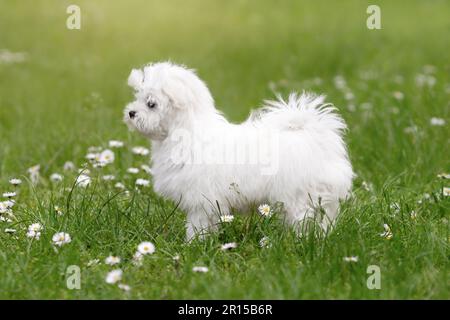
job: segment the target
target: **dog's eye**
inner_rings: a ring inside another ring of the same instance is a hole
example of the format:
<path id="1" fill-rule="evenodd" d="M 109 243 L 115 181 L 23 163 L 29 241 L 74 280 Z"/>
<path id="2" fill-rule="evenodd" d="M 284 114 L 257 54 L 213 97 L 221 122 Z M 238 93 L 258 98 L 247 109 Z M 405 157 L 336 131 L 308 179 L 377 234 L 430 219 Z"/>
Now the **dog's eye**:
<path id="1" fill-rule="evenodd" d="M 149 101 L 148 101 L 146 105 L 147 105 L 147 107 L 151 109 L 155 108 L 157 104 L 155 102 Z"/>

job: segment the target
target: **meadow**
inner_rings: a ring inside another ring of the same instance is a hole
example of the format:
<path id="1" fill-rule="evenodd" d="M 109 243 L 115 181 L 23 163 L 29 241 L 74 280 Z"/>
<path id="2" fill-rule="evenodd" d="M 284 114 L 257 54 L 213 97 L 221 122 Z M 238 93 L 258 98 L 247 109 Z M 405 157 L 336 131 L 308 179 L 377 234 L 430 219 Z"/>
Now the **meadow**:
<path id="1" fill-rule="evenodd" d="M 449 188 L 450 51 L 450 2 L 442 0 L 418 1 L 380 1 L 382 29 L 370 31 L 366 26 L 368 1 L 199 1 L 170 1 L 45 0 L 36 2 L 0 0 L 0 239 L 0 299 L 449 299 Z M 299 237 L 282 226 L 276 210 L 270 218 L 262 217 L 256 209 L 220 226 L 220 232 L 202 241 L 184 242 L 184 215 L 174 203 L 158 197 L 152 190 L 146 140 L 128 130 L 122 121 L 122 110 L 133 94 L 126 81 L 131 68 L 164 59 L 194 67 L 211 89 L 219 109 L 234 122 L 244 121 L 251 109 L 277 94 L 306 90 L 326 94 L 348 124 L 346 139 L 356 176 L 352 197 L 343 203 L 334 231 L 326 236 Z M 81 30 L 66 29 L 67 7 L 74 2 L 81 8 Z M 381 288 L 368 288 L 369 265 L 380 270 Z M 80 271 L 80 289 L 68 289 L 69 265 Z M 92 165 L 100 152 L 107 160 L 105 166 Z M 225 243 L 236 243 L 237 247 L 222 251 Z M 138 247 L 143 242 L 152 242 L 155 250 L 149 245 Z M 136 257 L 138 248 L 145 254 Z M 109 272 L 120 269 L 122 274 Z"/>

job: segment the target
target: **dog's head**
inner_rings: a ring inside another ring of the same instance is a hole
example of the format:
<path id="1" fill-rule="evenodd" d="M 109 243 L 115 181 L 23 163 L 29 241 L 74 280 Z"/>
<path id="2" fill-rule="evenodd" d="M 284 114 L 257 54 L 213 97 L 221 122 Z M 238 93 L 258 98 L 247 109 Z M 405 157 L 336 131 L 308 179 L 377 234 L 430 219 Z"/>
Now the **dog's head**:
<path id="1" fill-rule="evenodd" d="M 162 140 L 166 138 L 174 128 L 182 126 L 198 114 L 208 113 L 215 110 L 212 96 L 206 86 L 197 76 L 194 71 L 181 66 L 166 62 L 150 64 L 142 69 L 133 69 L 128 79 L 128 83 L 135 91 L 135 100 L 127 105 L 124 112 L 124 121 L 131 129 L 135 129 L 148 138 L 155 140 Z"/>

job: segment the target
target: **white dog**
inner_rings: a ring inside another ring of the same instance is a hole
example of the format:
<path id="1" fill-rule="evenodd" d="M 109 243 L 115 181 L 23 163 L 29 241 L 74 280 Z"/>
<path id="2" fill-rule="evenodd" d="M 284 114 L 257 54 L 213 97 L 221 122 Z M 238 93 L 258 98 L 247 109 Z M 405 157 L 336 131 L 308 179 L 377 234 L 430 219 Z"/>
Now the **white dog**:
<path id="1" fill-rule="evenodd" d="M 281 202 L 284 220 L 294 226 L 308 218 L 318 219 L 322 227 L 326 229 L 338 213 L 339 200 L 347 196 L 351 188 L 353 173 L 342 136 L 345 124 L 330 104 L 324 104 L 324 96 L 290 94 L 287 102 L 280 98 L 276 101 L 266 101 L 265 107 L 253 113 L 247 121 L 239 125 L 228 122 L 215 107 L 213 99 L 207 87 L 192 70 L 167 62 L 149 64 L 141 70 L 133 69 L 127 83 L 135 89 L 136 100 L 125 107 L 124 120 L 130 128 L 135 129 L 152 141 L 152 166 L 155 192 L 180 203 L 180 207 L 187 213 L 187 240 L 215 229 L 223 215 L 231 215 L 236 212 L 244 212 L 254 204 Z M 316 215 L 318 205 L 323 215 Z"/>

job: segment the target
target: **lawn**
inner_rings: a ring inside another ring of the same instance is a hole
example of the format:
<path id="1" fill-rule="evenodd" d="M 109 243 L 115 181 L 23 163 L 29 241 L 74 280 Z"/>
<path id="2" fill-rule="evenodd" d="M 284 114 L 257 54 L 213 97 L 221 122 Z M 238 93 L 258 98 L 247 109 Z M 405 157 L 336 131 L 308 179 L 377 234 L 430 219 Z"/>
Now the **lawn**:
<path id="1" fill-rule="evenodd" d="M 449 154 L 450 88 L 450 19 L 449 1 L 376 1 L 381 9 L 382 30 L 369 30 L 366 25 L 368 1 L 186 1 L 47 0 L 36 2 L 0 0 L 0 193 L 16 192 L 13 209 L 0 208 L 0 298 L 7 299 L 344 299 L 449 299 L 449 221 L 450 197 L 443 192 L 450 182 L 437 174 L 450 172 Z M 148 163 L 148 156 L 133 154 L 133 146 L 151 147 L 147 141 L 128 130 L 122 121 L 122 109 L 132 98 L 132 90 L 125 84 L 130 70 L 151 61 L 170 60 L 195 68 L 209 86 L 218 106 L 231 121 L 243 121 L 251 110 L 276 93 L 307 90 L 326 94 L 348 124 L 346 139 L 356 175 L 352 197 L 344 203 L 334 231 L 325 237 L 298 237 L 283 228 L 276 212 L 271 218 L 262 218 L 255 209 L 247 216 L 238 216 L 204 241 L 184 242 L 184 214 L 171 202 L 156 196 L 151 186 L 135 188 L 136 178 L 152 179 L 141 167 Z M 85 157 L 94 147 L 113 150 L 115 161 L 103 168 L 94 168 Z M 81 8 L 81 30 L 66 29 L 67 7 L 74 2 Z M 157 250 L 137 262 L 132 259 L 140 242 L 151 241 Z M 67 288 L 68 266 L 80 267 L 80 290 Z M 369 265 L 379 267 L 382 288 L 371 289 L 367 285 Z M 123 272 L 121 283 L 130 286 L 130 291 L 105 281 L 109 271 L 120 268 Z M 90 184 L 86 188 L 75 184 L 80 169 L 89 170 Z M 72 240 L 58 247 L 52 239 L 56 232 L 67 232 Z M 41 223 L 40 238 L 27 236 L 30 224 Z M 109 255 L 120 257 L 120 263 L 112 266 L 104 262 Z M 110 139 L 125 142 L 122 148 L 109 148 Z M 237 242 L 236 249 L 221 250 L 222 243 Z M 192 271 L 198 265 L 209 268 L 206 273 Z M 64 170 L 65 162 L 72 161 L 76 169 Z M 19 186 L 9 184 L 12 177 L 23 180 Z M 127 171 L 130 166 L 140 169 L 136 175 Z M 27 169 L 40 164 L 31 176 Z M 104 180 L 104 175 L 114 175 L 115 180 Z M 115 186 L 120 181 L 125 189 Z"/>

